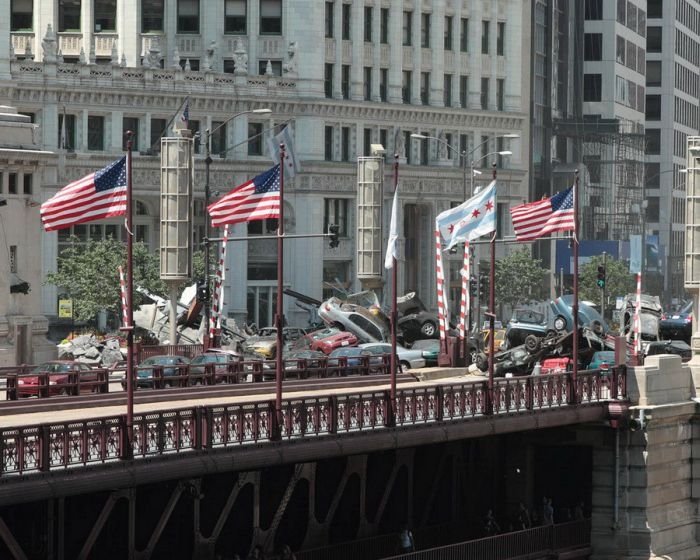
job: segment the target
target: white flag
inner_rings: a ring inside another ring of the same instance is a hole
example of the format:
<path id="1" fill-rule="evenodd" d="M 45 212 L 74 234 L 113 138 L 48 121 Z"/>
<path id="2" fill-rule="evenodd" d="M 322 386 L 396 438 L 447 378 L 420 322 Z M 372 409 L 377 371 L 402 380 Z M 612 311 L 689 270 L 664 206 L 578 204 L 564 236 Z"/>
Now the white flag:
<path id="1" fill-rule="evenodd" d="M 285 144 L 285 167 L 284 171 L 286 177 L 293 178 L 300 170 L 300 166 L 295 154 L 294 145 L 289 126 L 285 126 L 286 127 L 274 137 L 268 137 L 267 142 L 271 158 L 276 164 L 280 163 L 279 147 L 281 143 Z"/>
<path id="2" fill-rule="evenodd" d="M 396 188 L 394 195 L 391 214 L 389 236 L 385 259 L 385 268 L 389 269 L 393 268 L 393 259 L 398 259 L 397 251 L 398 229 L 397 219 L 398 207 L 397 196 L 398 192 L 398 188 Z"/>

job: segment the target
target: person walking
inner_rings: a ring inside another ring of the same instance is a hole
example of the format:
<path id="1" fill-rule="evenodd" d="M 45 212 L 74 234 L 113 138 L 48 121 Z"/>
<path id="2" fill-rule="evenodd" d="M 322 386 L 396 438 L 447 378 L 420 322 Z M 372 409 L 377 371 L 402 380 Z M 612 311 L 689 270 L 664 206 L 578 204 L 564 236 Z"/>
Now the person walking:
<path id="1" fill-rule="evenodd" d="M 518 529 L 523 530 L 529 529 L 532 525 L 529 513 L 527 509 L 521 501 L 519 504 L 519 509 L 517 517 L 518 521 Z"/>
<path id="2" fill-rule="evenodd" d="M 554 512 L 552 504 L 552 498 L 543 497 L 543 510 L 542 521 L 543 525 L 554 525 Z"/>
<path id="3" fill-rule="evenodd" d="M 403 529 L 399 535 L 399 552 L 414 552 L 414 539 L 412 533 L 405 525 Z"/>
<path id="4" fill-rule="evenodd" d="M 500 528 L 493 513 L 492 509 L 489 509 L 485 517 L 484 526 L 487 537 L 488 536 L 496 535 L 500 532 Z"/>

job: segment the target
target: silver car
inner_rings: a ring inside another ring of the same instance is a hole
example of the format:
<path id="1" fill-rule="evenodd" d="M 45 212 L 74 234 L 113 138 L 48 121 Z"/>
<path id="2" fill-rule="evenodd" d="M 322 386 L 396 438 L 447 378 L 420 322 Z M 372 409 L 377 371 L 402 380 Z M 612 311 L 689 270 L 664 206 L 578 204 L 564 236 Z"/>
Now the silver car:
<path id="1" fill-rule="evenodd" d="M 411 369 L 422 368 L 426 366 L 426 362 L 421 349 L 415 350 L 405 348 L 397 344 L 396 350 L 400 364 L 403 369 Z M 376 355 L 391 355 L 391 343 L 365 343 L 358 346 Z"/>
<path id="2" fill-rule="evenodd" d="M 350 296 L 345 301 L 335 297 L 326 300 L 319 307 L 319 316 L 327 325 L 336 327 L 351 332 L 356 335 L 358 339 L 364 342 L 384 342 L 389 340 L 389 329 L 378 305 L 374 304 L 368 305 L 367 292 L 361 292 Z M 377 296 L 372 293 L 375 302 Z"/>

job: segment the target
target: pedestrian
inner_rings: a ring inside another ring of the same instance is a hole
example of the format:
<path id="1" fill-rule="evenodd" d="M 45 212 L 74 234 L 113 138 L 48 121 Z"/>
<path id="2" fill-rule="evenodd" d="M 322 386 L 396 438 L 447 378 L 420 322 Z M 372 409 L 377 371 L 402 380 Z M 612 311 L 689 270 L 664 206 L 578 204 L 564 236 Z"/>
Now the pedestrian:
<path id="1" fill-rule="evenodd" d="M 584 506 L 583 502 L 578 502 L 575 507 L 574 510 L 574 519 L 576 520 L 580 520 L 584 518 Z"/>
<path id="2" fill-rule="evenodd" d="M 500 532 L 500 528 L 493 513 L 492 509 L 489 509 L 486 515 L 485 520 L 485 527 L 486 535 L 489 536 L 495 535 Z"/>
<path id="3" fill-rule="evenodd" d="M 404 526 L 402 530 L 399 535 L 399 552 L 414 552 L 414 539 L 412 533 L 407 526 Z"/>
<path id="4" fill-rule="evenodd" d="M 551 498 L 543 497 L 543 508 L 542 521 L 543 525 L 553 525 L 554 521 L 554 512 Z"/>
<path id="5" fill-rule="evenodd" d="M 262 548 L 260 545 L 256 545 L 251 551 L 249 555 L 248 556 L 247 560 L 264 560 L 265 556 Z"/>
<path id="6" fill-rule="evenodd" d="M 296 560 L 296 557 L 292 551 L 289 545 L 284 545 L 283 550 L 282 548 L 281 560 Z"/>
<path id="7" fill-rule="evenodd" d="M 519 504 L 519 509 L 517 519 L 518 517 L 518 523 L 519 529 L 524 530 L 531 528 L 532 525 L 529 513 L 527 509 L 521 501 Z"/>

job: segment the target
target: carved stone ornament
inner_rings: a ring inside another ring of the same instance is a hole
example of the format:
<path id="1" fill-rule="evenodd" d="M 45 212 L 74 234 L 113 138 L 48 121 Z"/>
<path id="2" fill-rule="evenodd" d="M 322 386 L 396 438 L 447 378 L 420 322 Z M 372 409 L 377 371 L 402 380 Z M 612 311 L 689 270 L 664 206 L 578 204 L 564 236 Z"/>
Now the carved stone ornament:
<path id="1" fill-rule="evenodd" d="M 204 69 L 205 71 L 213 69 L 215 65 L 216 45 L 216 41 L 211 40 L 209 47 L 206 50 L 204 60 Z"/>
<path id="2" fill-rule="evenodd" d="M 288 57 L 283 66 L 283 74 L 296 75 L 297 71 L 297 59 L 296 55 L 297 47 L 297 41 L 293 41 L 289 43 L 288 52 Z"/>
<path id="3" fill-rule="evenodd" d="M 29 61 L 34 60 L 34 57 L 31 46 L 31 42 L 27 42 L 26 44 L 25 51 L 25 60 Z"/>
<path id="4" fill-rule="evenodd" d="M 82 46 L 79 55 L 79 62 L 80 64 L 84 64 L 86 63 L 86 59 L 84 49 Z"/>
<path id="5" fill-rule="evenodd" d="M 234 74 L 239 75 L 248 75 L 248 56 L 243 43 L 241 39 L 237 39 L 235 44 L 234 57 Z"/>
<path id="6" fill-rule="evenodd" d="M 268 60 L 266 65 L 265 74 L 267 76 L 272 76 L 273 74 L 272 65 L 270 60 Z"/>
<path id="7" fill-rule="evenodd" d="M 112 43 L 111 54 L 110 58 L 111 64 L 115 66 L 119 64 L 119 57 L 117 49 L 117 42 L 115 39 Z"/>
<path id="8" fill-rule="evenodd" d="M 145 57 L 144 56 L 143 67 L 155 69 L 160 68 L 161 56 L 161 52 L 158 40 L 159 39 L 155 38 L 150 42 L 149 50 Z"/>
<path id="9" fill-rule="evenodd" d="M 172 62 L 171 67 L 174 69 L 181 69 L 180 64 L 180 59 L 179 50 L 176 44 L 173 51 Z"/>
<path id="10" fill-rule="evenodd" d="M 57 44 L 56 35 L 52 28 L 51 24 L 48 24 L 46 33 L 42 41 L 42 45 L 43 57 L 44 62 L 55 63 L 57 60 L 56 51 L 57 53 Z"/>

